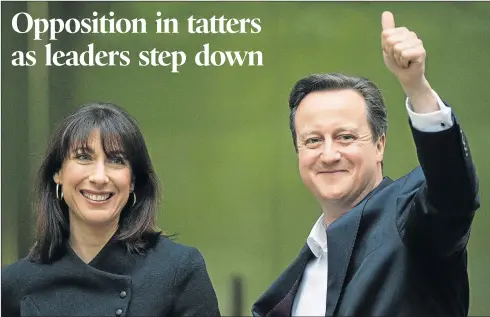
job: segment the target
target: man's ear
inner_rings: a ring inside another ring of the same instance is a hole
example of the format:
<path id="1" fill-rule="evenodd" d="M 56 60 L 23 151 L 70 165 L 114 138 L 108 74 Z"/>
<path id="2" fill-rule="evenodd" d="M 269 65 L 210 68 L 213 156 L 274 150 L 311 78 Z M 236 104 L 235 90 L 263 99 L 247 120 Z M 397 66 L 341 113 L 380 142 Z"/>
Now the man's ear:
<path id="1" fill-rule="evenodd" d="M 376 143 L 376 152 L 377 158 L 380 163 L 383 162 L 384 152 L 386 144 L 386 138 L 384 134 L 378 139 L 378 140 Z"/>

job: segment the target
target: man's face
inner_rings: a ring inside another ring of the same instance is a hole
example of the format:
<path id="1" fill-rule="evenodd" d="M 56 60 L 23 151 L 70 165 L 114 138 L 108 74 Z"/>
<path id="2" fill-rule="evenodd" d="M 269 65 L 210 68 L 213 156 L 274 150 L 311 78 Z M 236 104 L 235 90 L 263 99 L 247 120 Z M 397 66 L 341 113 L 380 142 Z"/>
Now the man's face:
<path id="1" fill-rule="evenodd" d="M 372 133 L 368 124 L 365 99 L 357 92 L 350 89 L 319 91 L 310 93 L 301 101 L 296 112 L 295 123 L 297 138 L 299 169 L 302 180 L 319 201 L 352 208 L 373 189 L 382 180 L 381 165 L 383 158 L 385 139 L 383 135 L 375 144 L 372 138 Z"/>

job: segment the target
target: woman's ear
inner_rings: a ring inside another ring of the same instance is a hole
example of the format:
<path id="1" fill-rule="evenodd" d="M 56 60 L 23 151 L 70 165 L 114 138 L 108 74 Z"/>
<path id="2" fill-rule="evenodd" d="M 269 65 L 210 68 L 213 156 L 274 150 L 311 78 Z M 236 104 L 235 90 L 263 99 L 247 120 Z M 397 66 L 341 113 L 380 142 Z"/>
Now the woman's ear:
<path id="1" fill-rule="evenodd" d="M 131 177 L 131 181 L 130 192 L 133 192 L 135 187 L 135 178 L 133 174 Z"/>
<path id="2" fill-rule="evenodd" d="M 61 184 L 61 178 L 60 171 L 56 172 L 53 176 L 53 179 L 56 184 Z"/>

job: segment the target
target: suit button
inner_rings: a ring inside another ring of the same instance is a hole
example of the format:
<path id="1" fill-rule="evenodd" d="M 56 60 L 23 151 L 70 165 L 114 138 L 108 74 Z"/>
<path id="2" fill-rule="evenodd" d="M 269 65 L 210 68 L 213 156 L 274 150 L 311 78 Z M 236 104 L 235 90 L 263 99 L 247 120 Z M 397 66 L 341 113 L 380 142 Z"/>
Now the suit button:
<path id="1" fill-rule="evenodd" d="M 115 311 L 115 315 L 117 316 L 121 316 L 123 311 L 121 310 L 123 309 L 118 309 Z"/>
<path id="2" fill-rule="evenodd" d="M 121 291 L 120 293 L 120 297 L 123 298 L 125 298 L 127 295 L 126 291 Z"/>

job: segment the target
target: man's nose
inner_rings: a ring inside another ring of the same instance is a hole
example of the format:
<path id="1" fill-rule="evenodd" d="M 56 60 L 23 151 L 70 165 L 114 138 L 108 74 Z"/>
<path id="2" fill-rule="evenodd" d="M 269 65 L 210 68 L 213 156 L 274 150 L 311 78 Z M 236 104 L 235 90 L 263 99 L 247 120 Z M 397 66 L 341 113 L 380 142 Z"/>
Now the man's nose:
<path id="1" fill-rule="evenodd" d="M 321 156 L 322 161 L 326 164 L 332 164 L 338 162 L 341 158 L 341 153 L 340 153 L 338 148 L 335 143 L 335 142 L 330 141 L 326 141 L 323 145 Z"/>

